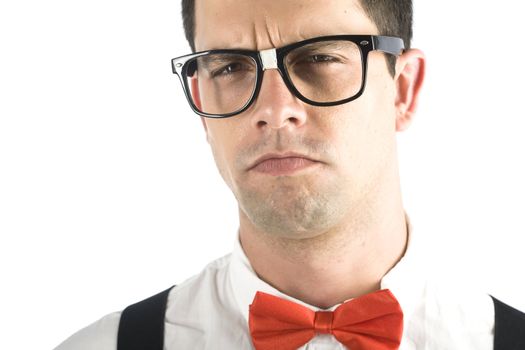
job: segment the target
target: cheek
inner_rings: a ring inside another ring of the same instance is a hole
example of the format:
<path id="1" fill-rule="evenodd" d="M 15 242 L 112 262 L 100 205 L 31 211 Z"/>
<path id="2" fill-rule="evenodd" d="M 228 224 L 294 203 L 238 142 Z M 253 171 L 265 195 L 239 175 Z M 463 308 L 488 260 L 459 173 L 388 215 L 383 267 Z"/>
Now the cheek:
<path id="1" fill-rule="evenodd" d="M 317 110 L 320 115 L 318 127 L 324 136 L 332 145 L 336 154 L 336 165 L 350 181 L 365 182 L 387 164 L 392 157 L 395 140 L 395 129 L 394 90 L 393 83 L 383 77 L 369 76 L 367 87 L 364 94 L 358 99 L 343 105 Z"/>
<path id="2" fill-rule="evenodd" d="M 356 108 L 359 108 L 364 116 L 362 122 L 364 132 L 369 141 L 370 147 L 380 147 L 386 144 L 390 144 L 395 140 L 396 128 L 395 119 L 396 115 L 395 106 L 395 85 L 393 80 L 389 74 L 383 57 L 378 57 L 370 63 L 366 88 L 364 93 L 357 101 Z"/>
<path id="3" fill-rule="evenodd" d="M 372 176 L 374 172 L 378 175 L 394 161 L 395 155 L 396 134 L 395 115 L 395 92 L 392 80 L 388 76 L 382 75 L 375 76 L 371 75 L 368 86 L 369 87 L 361 103 L 364 112 L 367 116 L 363 123 L 363 134 L 361 138 L 362 144 L 361 162 L 362 166 Z"/>
<path id="4" fill-rule="evenodd" d="M 396 92 L 396 86 L 394 81 L 388 71 L 385 58 L 375 53 L 372 57 L 369 69 L 367 83 L 367 87 L 363 96 L 363 103 L 366 103 L 370 114 L 375 116 L 374 120 L 376 128 L 381 128 L 386 130 L 395 135 L 395 122 L 396 112 L 395 108 Z"/>
<path id="5" fill-rule="evenodd" d="M 206 133 L 208 142 L 210 145 L 215 162 L 220 174 L 226 183 L 231 187 L 232 183 L 232 170 L 234 155 L 234 143 L 235 137 L 233 137 L 231 130 L 235 130 L 227 127 L 228 121 L 226 120 L 212 120 L 207 122 L 207 129 Z"/>
<path id="6" fill-rule="evenodd" d="M 241 150 L 243 140 L 241 136 L 245 134 L 241 125 L 237 125 L 234 118 L 228 119 L 214 119 L 207 121 L 207 128 L 206 135 L 211 148 L 217 169 L 226 183 L 233 191 L 235 187 L 235 180 L 237 170 L 236 166 L 236 157 L 240 148 Z"/>

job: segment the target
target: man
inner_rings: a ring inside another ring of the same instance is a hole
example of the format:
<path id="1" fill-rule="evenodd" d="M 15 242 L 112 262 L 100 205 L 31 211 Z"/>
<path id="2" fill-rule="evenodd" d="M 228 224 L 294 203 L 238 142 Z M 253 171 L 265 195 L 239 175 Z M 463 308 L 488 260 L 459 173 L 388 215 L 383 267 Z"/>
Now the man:
<path id="1" fill-rule="evenodd" d="M 239 203 L 239 235 L 233 253 L 209 264 L 200 274 L 155 297 L 118 313 L 109 315 L 68 339 L 56 349 L 320 349 L 519 349 L 525 344 L 519 336 L 524 315 L 485 294 L 469 294 L 437 286 L 422 273 L 417 255 L 417 233 L 413 233 L 402 206 L 396 146 L 396 132 L 406 130 L 413 119 L 424 76 L 425 58 L 421 51 L 411 48 L 412 3 L 406 0 L 335 0 L 327 2 L 304 0 L 182 0 L 186 35 L 195 53 L 172 60 L 174 71 L 180 78 L 191 108 L 200 115 L 219 171 Z"/>

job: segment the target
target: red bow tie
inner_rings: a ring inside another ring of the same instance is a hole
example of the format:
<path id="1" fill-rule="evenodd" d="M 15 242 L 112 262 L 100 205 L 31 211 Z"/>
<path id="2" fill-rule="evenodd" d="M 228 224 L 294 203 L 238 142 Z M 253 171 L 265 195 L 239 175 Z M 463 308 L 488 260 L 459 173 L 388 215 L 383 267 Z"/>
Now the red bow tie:
<path id="1" fill-rule="evenodd" d="M 381 290 L 351 300 L 339 306 L 333 311 L 321 311 L 315 312 L 301 305 L 258 291 L 250 307 L 249 325 L 254 345 L 257 350 L 295 350 L 307 343 L 318 333 L 334 335 L 337 340 L 351 350 L 397 350 L 400 344 L 403 328 L 403 314 L 399 303 L 389 290 Z"/>

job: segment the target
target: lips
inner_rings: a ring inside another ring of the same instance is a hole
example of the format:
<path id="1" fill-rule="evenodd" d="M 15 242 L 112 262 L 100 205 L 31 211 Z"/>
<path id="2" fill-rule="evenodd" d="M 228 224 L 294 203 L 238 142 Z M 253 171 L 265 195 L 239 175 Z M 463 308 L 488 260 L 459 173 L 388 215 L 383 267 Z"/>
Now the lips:
<path id="1" fill-rule="evenodd" d="M 319 162 L 301 154 L 293 153 L 288 153 L 284 154 L 266 154 L 256 160 L 249 170 L 276 176 L 283 175 L 290 175 L 303 169 L 311 167 Z"/>

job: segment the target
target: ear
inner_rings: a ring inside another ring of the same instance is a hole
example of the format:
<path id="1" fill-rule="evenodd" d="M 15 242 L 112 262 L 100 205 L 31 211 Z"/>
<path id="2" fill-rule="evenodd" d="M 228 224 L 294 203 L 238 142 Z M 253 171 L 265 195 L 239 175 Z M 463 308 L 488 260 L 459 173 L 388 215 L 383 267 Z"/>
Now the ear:
<path id="1" fill-rule="evenodd" d="M 397 58 L 395 79 L 396 89 L 396 99 L 395 103 L 396 113 L 396 131 L 404 131 L 409 127 L 414 117 L 417 107 L 419 95 L 424 80 L 425 72 L 425 57 L 422 51 L 417 49 L 409 49 Z"/>

